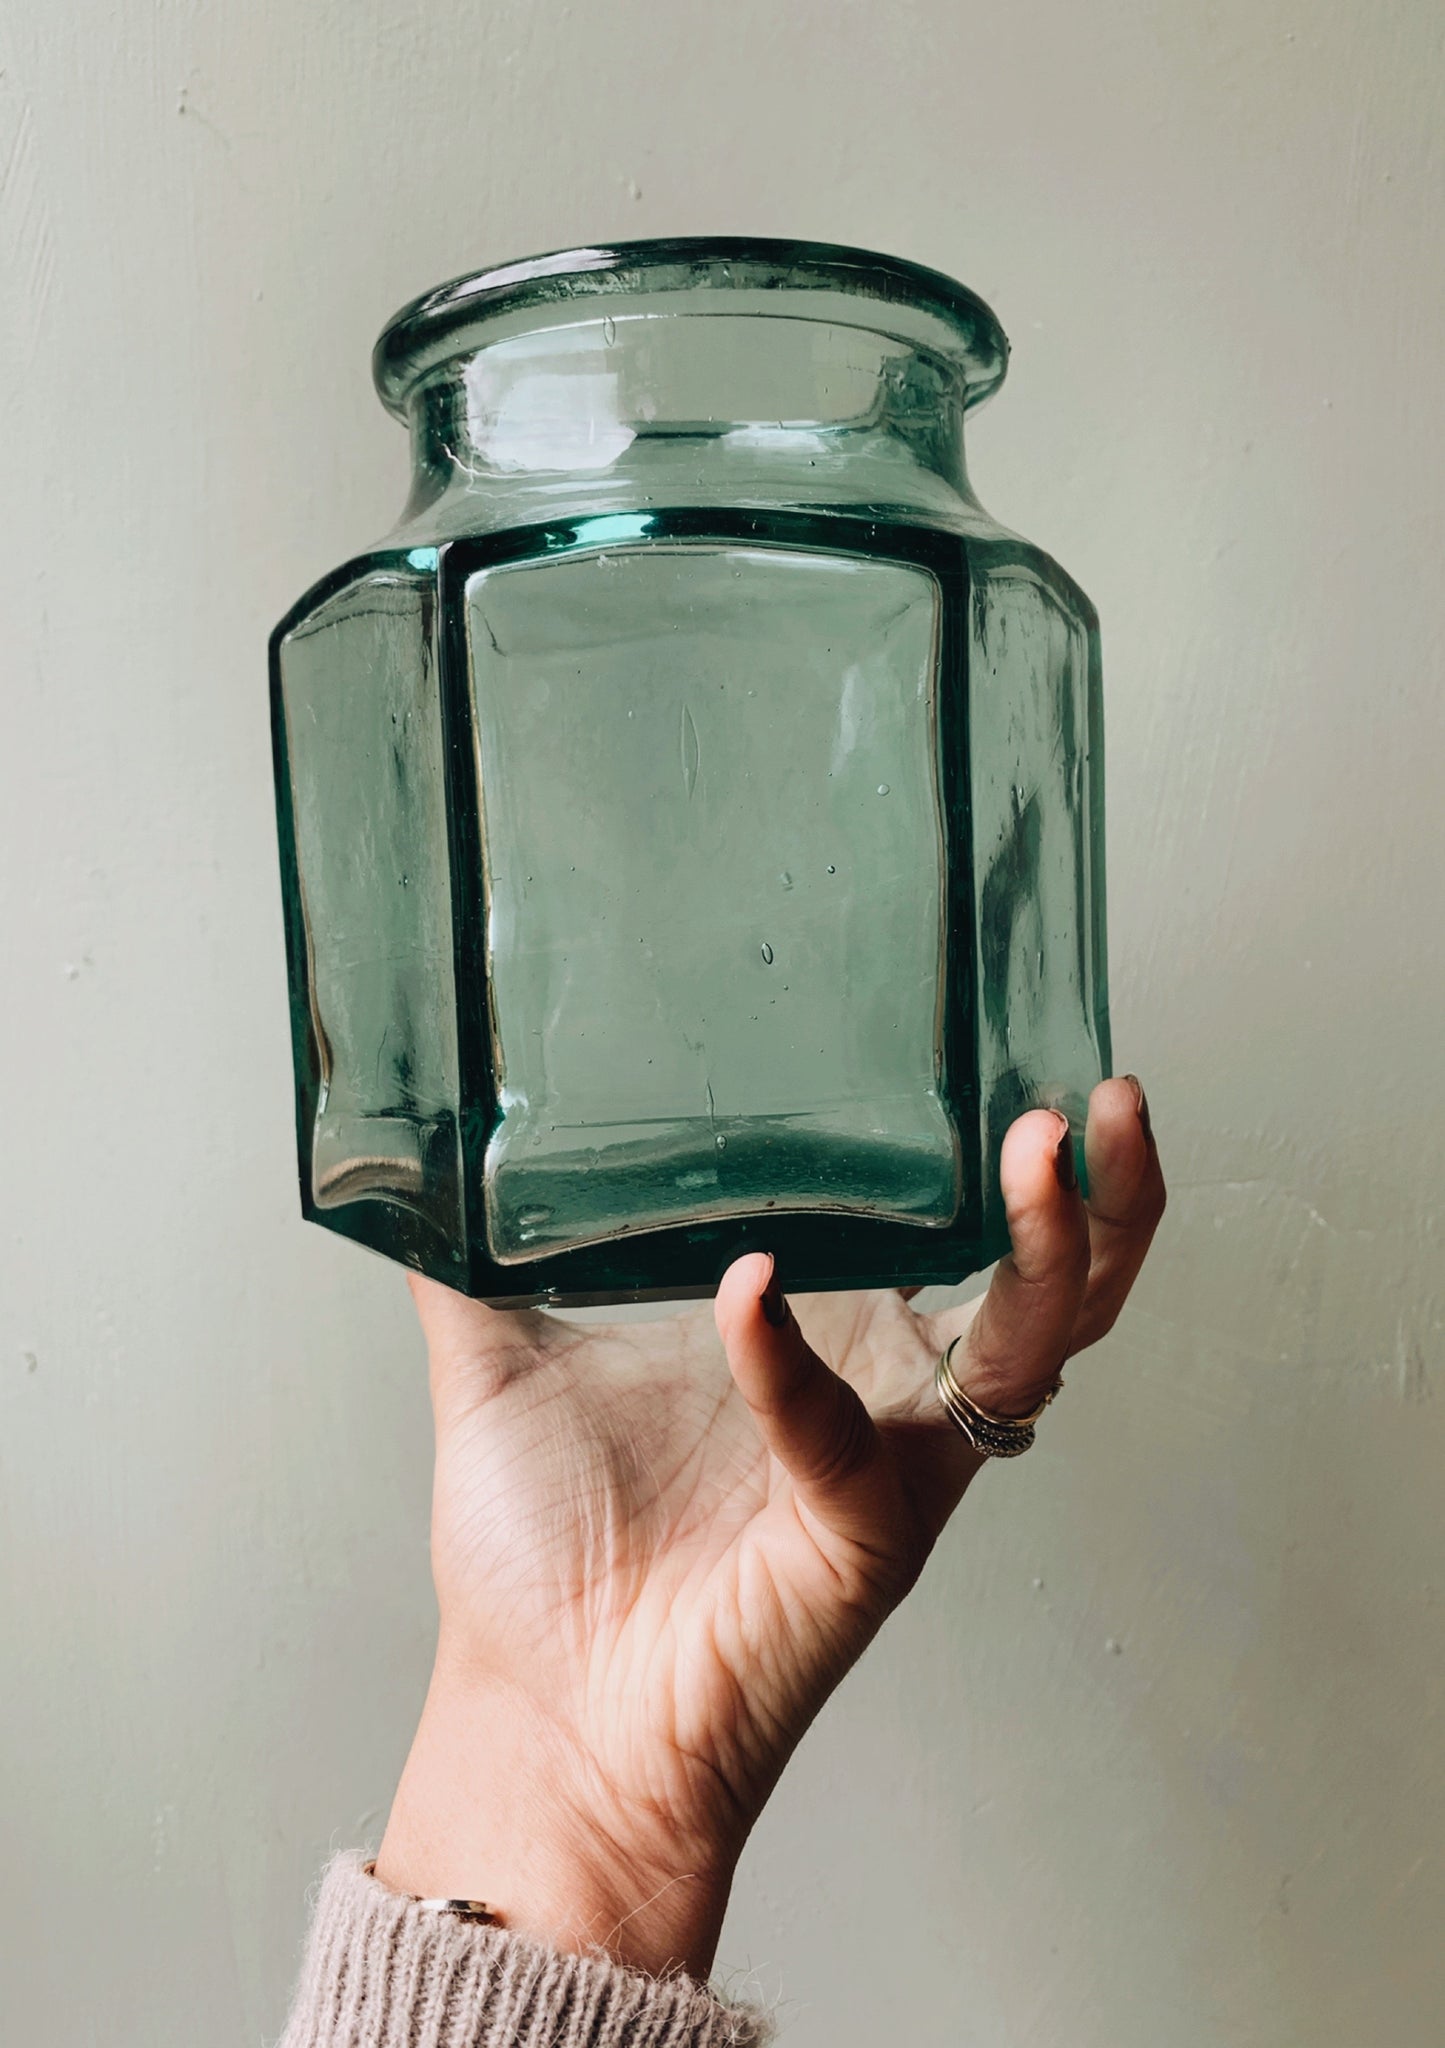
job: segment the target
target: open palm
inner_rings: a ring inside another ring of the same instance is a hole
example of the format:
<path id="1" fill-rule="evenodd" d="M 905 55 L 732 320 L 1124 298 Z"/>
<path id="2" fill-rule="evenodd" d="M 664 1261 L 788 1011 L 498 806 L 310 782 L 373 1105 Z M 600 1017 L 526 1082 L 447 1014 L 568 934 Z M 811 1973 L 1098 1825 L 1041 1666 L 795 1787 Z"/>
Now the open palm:
<path id="1" fill-rule="evenodd" d="M 980 1461 L 938 1407 L 931 1372 L 942 1345 L 962 1335 L 969 1393 L 998 1412 L 1026 1413 L 1054 1381 L 1064 1358 L 1104 1332 L 1123 1303 L 1163 1207 L 1163 1186 L 1136 1085 L 1124 1080 L 1096 1090 L 1087 1136 L 1092 1202 L 1080 1200 L 1058 1116 L 1034 1111 L 1011 1130 L 1002 1170 L 1014 1247 L 980 1303 L 925 1316 L 898 1291 L 801 1296 L 787 1309 L 764 1253 L 737 1260 L 715 1300 L 660 1320 L 580 1324 L 535 1312 L 495 1312 L 426 1281 L 413 1283 L 429 1347 L 437 1436 L 432 1554 L 442 1623 L 434 1698 L 451 1748 L 471 1725 L 480 1799 L 492 1840 L 527 1833 L 532 1810 L 632 1873 L 635 1892 L 730 1868 L 746 1834 L 811 1717 L 911 1585 Z M 437 1833 L 404 1783 L 383 1855 L 399 1878 Z M 425 1722 L 407 1777 L 419 1781 L 424 1812 L 438 1801 Z M 522 1811 L 486 1781 L 503 1763 L 531 1786 Z M 489 1873 L 451 1855 L 452 1887 Z"/>

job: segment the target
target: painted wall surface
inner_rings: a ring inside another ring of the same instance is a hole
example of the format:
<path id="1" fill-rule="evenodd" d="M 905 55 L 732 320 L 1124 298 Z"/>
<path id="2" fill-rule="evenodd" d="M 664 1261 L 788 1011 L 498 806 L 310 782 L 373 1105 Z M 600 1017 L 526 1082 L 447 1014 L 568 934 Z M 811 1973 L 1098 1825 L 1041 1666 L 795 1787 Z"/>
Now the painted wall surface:
<path id="1" fill-rule="evenodd" d="M 740 1878 L 721 1963 L 779 2000 L 796 2048 L 1360 2048 L 1434 2048 L 1445 2024 L 1442 1469 L 1442 635 L 1445 40 L 1432 0 L 1014 0 L 1009 6 L 610 0 L 610 5 L 78 0 L 0 14 L 0 647 L 0 1072 L 0 2038 L 63 2048 L 262 2044 L 279 2030 L 309 1883 L 330 1843 L 377 1835 L 429 1666 L 428 1429 L 419 1345 L 396 1272 L 297 1220 L 263 669 L 267 628 L 310 579 L 387 525 L 404 489 L 405 445 L 369 391 L 370 342 L 402 299 L 480 261 L 624 234 L 755 230 L 874 244 L 959 274 L 994 303 L 1016 343 L 1010 384 L 972 432 L 972 470 L 986 503 L 1060 556 L 1099 603 L 1106 635 L 1116 1047 L 1148 1079 L 1176 1193 L 1164 1241 L 1126 1325 L 1086 1366 L 1023 1466 L 986 1475 L 916 1595 L 821 1722 L 761 1826 Z"/>

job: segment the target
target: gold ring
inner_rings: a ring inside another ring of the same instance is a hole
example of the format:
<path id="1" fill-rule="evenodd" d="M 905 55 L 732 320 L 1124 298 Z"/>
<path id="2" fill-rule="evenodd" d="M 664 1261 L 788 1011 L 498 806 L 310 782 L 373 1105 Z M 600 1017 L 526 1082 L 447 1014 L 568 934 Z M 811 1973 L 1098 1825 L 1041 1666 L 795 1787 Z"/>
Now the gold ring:
<path id="1" fill-rule="evenodd" d="M 1063 1387 L 1061 1373 L 1033 1412 L 1021 1418 L 1000 1416 L 984 1409 L 961 1388 L 951 1368 L 951 1356 L 961 1339 L 955 1338 L 942 1353 L 935 1371 L 935 1387 L 946 1414 L 976 1452 L 986 1458 L 1012 1458 L 1025 1452 L 1035 1441 L 1035 1425 Z"/>

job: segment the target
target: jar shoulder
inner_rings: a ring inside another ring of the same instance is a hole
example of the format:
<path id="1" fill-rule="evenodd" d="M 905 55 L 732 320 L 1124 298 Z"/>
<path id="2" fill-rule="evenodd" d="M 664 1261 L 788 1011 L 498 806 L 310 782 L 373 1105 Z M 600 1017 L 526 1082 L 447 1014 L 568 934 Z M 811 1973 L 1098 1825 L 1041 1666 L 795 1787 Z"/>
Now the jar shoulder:
<path id="1" fill-rule="evenodd" d="M 1090 598 L 1061 563 L 1033 541 L 1000 523 L 976 498 L 916 472 L 901 478 L 885 463 L 870 477 L 854 459 L 846 477 L 801 470 L 790 478 L 738 478 L 724 484 L 641 473 L 490 480 L 488 486 L 453 492 L 403 517 L 390 531 L 314 581 L 274 629 L 277 642 L 342 601 L 358 581 L 424 583 L 435 573 L 437 550 L 457 541 L 483 539 L 508 532 L 624 513 L 701 512 L 792 512 L 922 529 L 958 538 L 964 548 L 978 629 L 1015 611 L 1041 604 L 1081 630 L 1092 645 L 1097 639 L 1097 614 Z"/>
<path id="2" fill-rule="evenodd" d="M 970 579 L 981 624 L 1023 606 L 1042 606 L 1062 616 L 1081 631 L 1092 648 L 1097 648 L 1099 617 L 1092 600 L 1066 568 L 1043 548 L 1012 531 L 994 525 L 992 532 L 972 537 L 968 549 Z"/>

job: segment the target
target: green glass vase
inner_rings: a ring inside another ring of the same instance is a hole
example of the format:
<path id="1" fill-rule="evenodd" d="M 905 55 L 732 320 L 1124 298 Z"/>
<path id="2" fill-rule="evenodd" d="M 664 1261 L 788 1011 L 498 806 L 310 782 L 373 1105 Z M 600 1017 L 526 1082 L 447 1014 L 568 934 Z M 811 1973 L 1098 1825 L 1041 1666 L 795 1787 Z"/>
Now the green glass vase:
<path id="1" fill-rule="evenodd" d="M 413 490 L 397 528 L 309 590 L 272 635 L 272 698 L 303 1209 L 313 1219 L 492 1303 L 582 1303 L 705 1295 L 740 1251 L 771 1249 L 791 1290 L 958 1281 L 1006 1248 L 996 1162 L 1006 1125 L 1036 1103 L 1081 1117 L 1088 1088 L 1107 1069 L 1099 672 L 1095 613 L 1066 573 L 983 512 L 965 477 L 963 418 L 1002 381 L 1008 345 L 988 308 L 945 276 L 863 251 L 793 242 L 693 239 L 575 250 L 469 276 L 418 299 L 383 332 L 373 364 L 380 398 L 412 435 Z"/>

